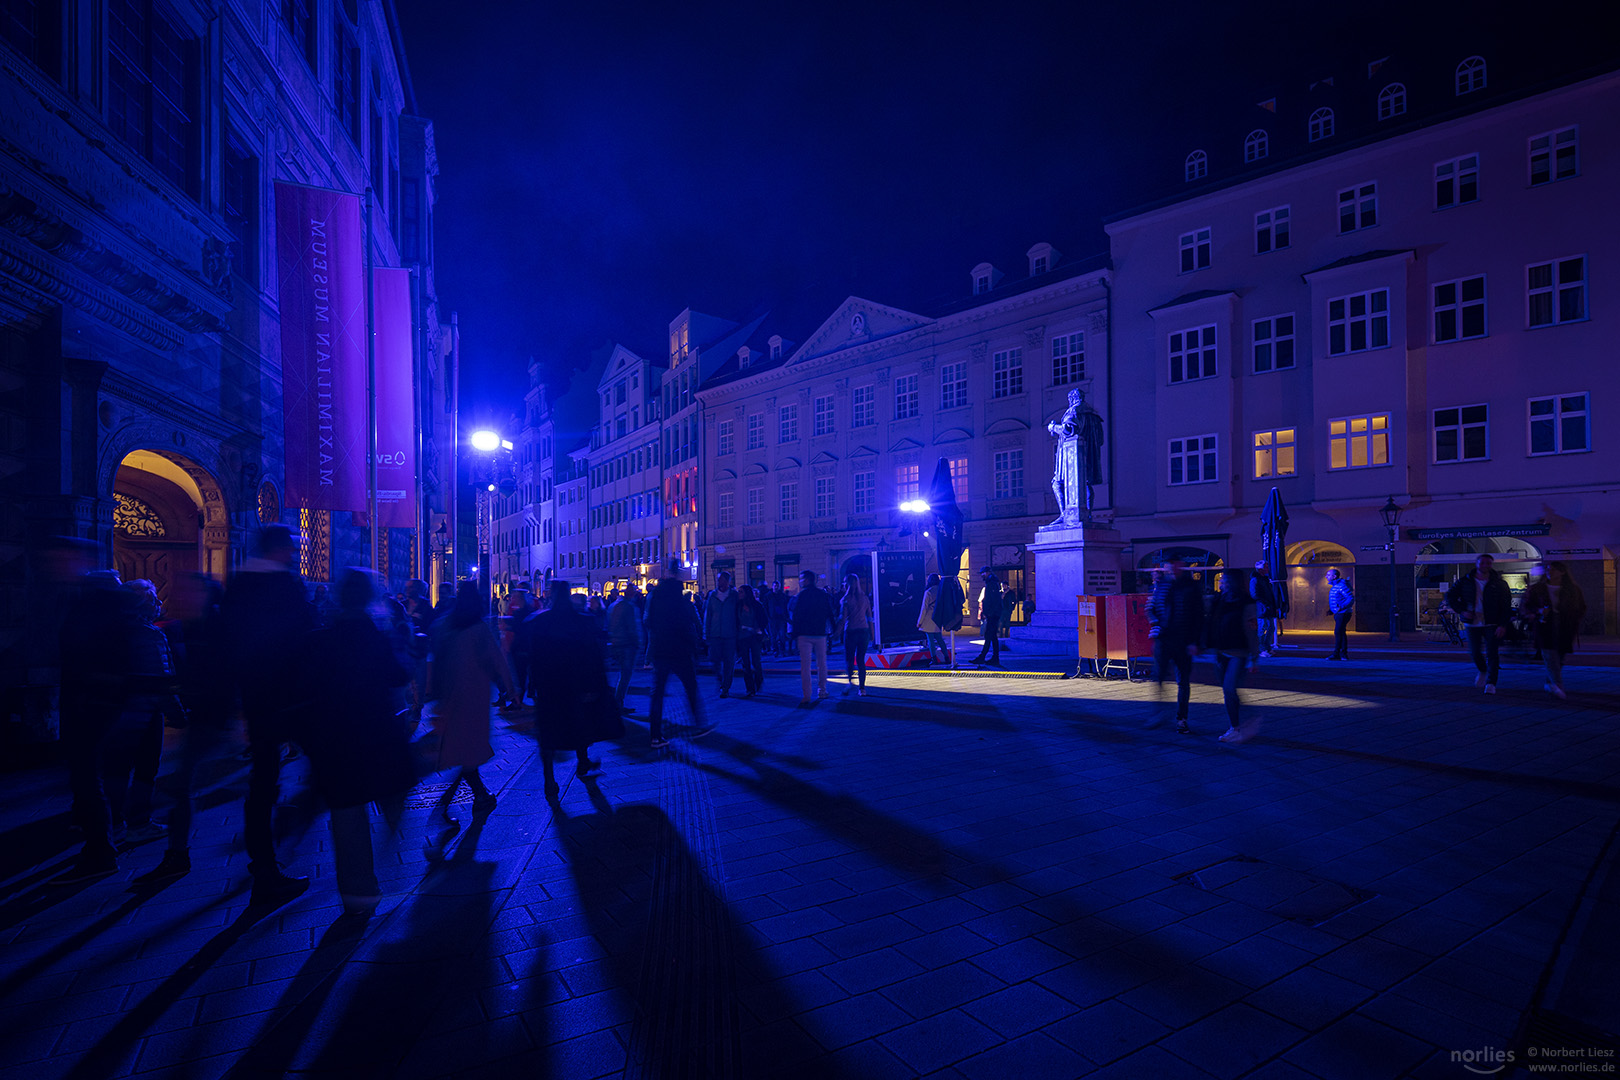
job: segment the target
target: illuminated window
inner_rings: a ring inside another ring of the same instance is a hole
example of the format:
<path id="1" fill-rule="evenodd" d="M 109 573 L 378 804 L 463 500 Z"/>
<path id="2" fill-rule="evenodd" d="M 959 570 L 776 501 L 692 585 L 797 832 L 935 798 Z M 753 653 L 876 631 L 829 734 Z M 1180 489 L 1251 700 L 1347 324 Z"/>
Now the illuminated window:
<path id="1" fill-rule="evenodd" d="M 1296 474 L 1295 429 L 1280 429 L 1270 431 L 1254 432 L 1253 437 L 1254 479 L 1292 476 Z"/>
<path id="2" fill-rule="evenodd" d="M 965 504 L 968 499 L 968 458 L 964 455 L 948 458 L 952 485 L 953 497 L 958 504 Z"/>
<path id="3" fill-rule="evenodd" d="M 1390 465 L 1389 413 L 1330 420 L 1329 468 L 1333 470 L 1357 469 Z"/>
<path id="4" fill-rule="evenodd" d="M 916 464 L 904 464 L 896 466 L 895 472 L 895 498 L 897 504 L 918 499 L 920 495 L 920 466 Z"/>

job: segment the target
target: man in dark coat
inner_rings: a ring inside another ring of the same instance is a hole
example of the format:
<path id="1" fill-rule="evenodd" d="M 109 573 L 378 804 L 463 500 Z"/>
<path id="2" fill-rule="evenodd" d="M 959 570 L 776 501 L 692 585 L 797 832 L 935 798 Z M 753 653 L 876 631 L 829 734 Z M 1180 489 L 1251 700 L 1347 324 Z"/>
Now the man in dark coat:
<path id="1" fill-rule="evenodd" d="M 1512 618 L 1512 600 L 1511 591 L 1504 578 L 1493 569 L 1494 558 L 1488 554 L 1481 554 L 1476 559 L 1474 572 L 1453 582 L 1446 594 L 1445 603 L 1461 620 L 1466 630 L 1471 656 L 1479 672 L 1474 685 L 1486 694 L 1496 694 L 1499 669 L 1499 649 Z"/>
<path id="2" fill-rule="evenodd" d="M 705 633 L 711 658 L 715 664 L 721 698 L 728 697 L 733 680 L 740 632 L 739 615 L 741 603 L 740 595 L 732 586 L 732 575 L 727 571 L 720 571 L 717 577 L 717 587 L 708 596 L 704 606 Z"/>
<path id="3" fill-rule="evenodd" d="M 662 727 L 662 712 L 667 678 L 673 673 L 681 680 L 696 727 L 692 737 L 699 737 L 713 730 L 713 725 L 704 721 L 698 694 L 694 656 L 702 634 L 694 606 L 684 599 L 678 561 L 671 560 L 664 575 L 649 594 L 644 621 L 654 673 L 649 719 L 651 744 L 655 749 L 668 746 Z"/>
<path id="4" fill-rule="evenodd" d="M 290 877 L 282 872 L 275 857 L 272 820 L 279 779 L 281 745 L 292 737 L 301 708 L 297 665 L 306 634 L 317 627 L 316 615 L 297 572 L 297 546 L 289 527 L 276 524 L 264 526 L 257 536 L 256 551 L 230 579 L 220 608 L 227 653 L 247 724 L 252 762 L 244 815 L 244 834 L 253 880 L 253 903 L 274 906 L 300 895 L 308 886 L 308 877 Z"/>
<path id="5" fill-rule="evenodd" d="M 979 605 L 979 613 L 984 642 L 980 652 L 971 662 L 985 666 L 1000 667 L 1000 647 L 998 630 L 1001 622 L 1003 609 L 1003 597 L 1001 584 L 990 566 L 984 566 L 980 570 L 983 587 Z"/>
<path id="6" fill-rule="evenodd" d="M 584 776 L 599 764 L 587 756 L 591 743 L 622 737 L 624 730 L 617 700 L 610 688 L 596 620 L 576 610 L 570 599 L 573 587 L 567 581 L 552 581 L 549 607 L 528 617 L 522 624 L 530 643 L 531 677 L 535 687 L 536 729 L 548 797 L 554 797 L 561 791 L 555 779 L 552 755 L 558 751 L 573 751 L 576 757 L 576 775 Z"/>
<path id="7" fill-rule="evenodd" d="M 1205 609 L 1203 589 L 1182 560 L 1174 559 L 1166 563 L 1149 601 L 1150 635 L 1154 644 L 1156 684 L 1160 689 L 1169 669 L 1174 668 L 1177 681 L 1176 721 L 1178 733 L 1191 734 L 1188 722 L 1192 665 L 1203 637 Z M 1156 717 L 1147 726 L 1156 726 L 1160 719 Z"/>

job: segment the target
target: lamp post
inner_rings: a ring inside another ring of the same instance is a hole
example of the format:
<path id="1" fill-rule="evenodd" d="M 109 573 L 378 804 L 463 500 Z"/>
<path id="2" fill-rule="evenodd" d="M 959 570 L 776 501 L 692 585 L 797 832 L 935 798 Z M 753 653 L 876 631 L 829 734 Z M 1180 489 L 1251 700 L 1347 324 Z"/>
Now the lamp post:
<path id="1" fill-rule="evenodd" d="M 1400 624 L 1397 599 L 1396 543 L 1398 536 L 1398 524 L 1401 511 L 1391 495 L 1379 512 L 1382 520 L 1389 532 L 1390 595 L 1389 602 L 1389 641 L 1399 642 Z"/>

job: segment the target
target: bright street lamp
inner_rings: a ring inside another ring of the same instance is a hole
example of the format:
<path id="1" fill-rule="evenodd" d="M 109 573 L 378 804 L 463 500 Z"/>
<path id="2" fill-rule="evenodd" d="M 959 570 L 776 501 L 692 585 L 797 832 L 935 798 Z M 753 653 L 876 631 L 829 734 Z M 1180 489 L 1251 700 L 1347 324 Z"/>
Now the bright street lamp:
<path id="1" fill-rule="evenodd" d="M 492 453 L 501 446 L 501 436 L 493 430 L 481 429 L 472 433 L 470 437 L 470 442 L 474 449 L 486 453 Z"/>
<path id="2" fill-rule="evenodd" d="M 913 499 L 901 503 L 899 508 L 902 512 L 913 513 L 923 513 L 928 512 L 931 508 L 930 504 L 921 499 Z"/>

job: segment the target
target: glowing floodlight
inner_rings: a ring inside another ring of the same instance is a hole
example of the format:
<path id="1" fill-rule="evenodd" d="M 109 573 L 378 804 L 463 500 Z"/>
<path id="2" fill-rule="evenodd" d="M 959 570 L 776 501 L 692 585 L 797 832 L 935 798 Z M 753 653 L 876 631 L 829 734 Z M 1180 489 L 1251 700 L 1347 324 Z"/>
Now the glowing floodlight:
<path id="1" fill-rule="evenodd" d="M 478 451 L 487 453 L 492 452 L 499 448 L 501 441 L 499 434 L 491 430 L 483 429 L 471 433 L 470 440 L 472 446 Z"/>

